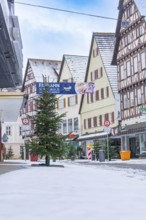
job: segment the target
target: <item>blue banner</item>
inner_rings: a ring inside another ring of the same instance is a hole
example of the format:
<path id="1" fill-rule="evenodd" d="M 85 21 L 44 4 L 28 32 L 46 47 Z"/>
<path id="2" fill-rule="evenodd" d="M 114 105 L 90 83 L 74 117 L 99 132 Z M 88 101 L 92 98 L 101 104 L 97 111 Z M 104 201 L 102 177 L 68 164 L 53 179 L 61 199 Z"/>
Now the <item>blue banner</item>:
<path id="1" fill-rule="evenodd" d="M 37 82 L 36 85 L 36 93 L 38 94 L 42 94 L 45 89 L 45 86 L 48 86 L 49 93 L 54 94 L 90 94 L 94 93 L 94 90 L 95 86 L 93 82 L 89 82 L 73 83 L 64 82 L 56 83 L 47 83 Z"/>

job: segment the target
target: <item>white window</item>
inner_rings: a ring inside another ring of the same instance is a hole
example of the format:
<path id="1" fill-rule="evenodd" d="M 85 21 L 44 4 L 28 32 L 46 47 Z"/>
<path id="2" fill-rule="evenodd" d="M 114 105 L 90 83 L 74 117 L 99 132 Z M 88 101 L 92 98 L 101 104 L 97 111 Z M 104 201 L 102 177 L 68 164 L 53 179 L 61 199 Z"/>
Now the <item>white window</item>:
<path id="1" fill-rule="evenodd" d="M 130 6 L 127 10 L 127 17 L 130 17 L 132 14 L 132 7 Z"/>
<path id="2" fill-rule="evenodd" d="M 64 108 L 64 99 L 59 99 L 58 104 L 58 108 L 60 109 Z"/>
<path id="3" fill-rule="evenodd" d="M 62 124 L 60 122 L 58 128 L 58 133 L 62 133 Z"/>
<path id="4" fill-rule="evenodd" d="M 63 120 L 63 132 L 64 134 L 67 133 L 67 124 L 66 120 Z"/>
<path id="5" fill-rule="evenodd" d="M 142 35 L 144 31 L 142 26 L 139 26 L 136 30 L 136 36 L 138 37 Z"/>
<path id="6" fill-rule="evenodd" d="M 112 113 L 109 113 L 109 120 L 112 125 Z"/>
<path id="7" fill-rule="evenodd" d="M 138 101 L 137 99 L 138 105 L 142 103 L 142 102 L 141 89 L 138 89 L 137 93 Z"/>
<path id="8" fill-rule="evenodd" d="M 124 65 L 122 65 L 120 67 L 120 71 L 121 79 L 122 81 L 125 77 L 124 68 Z"/>
<path id="9" fill-rule="evenodd" d="M 128 36 L 125 36 L 124 40 L 125 42 L 125 46 L 129 44 L 131 39 L 130 40 L 130 35 L 126 35 Z"/>
<path id="10" fill-rule="evenodd" d="M 124 96 L 124 108 L 128 108 L 128 104 L 127 95 L 126 93 Z"/>
<path id="11" fill-rule="evenodd" d="M 133 60 L 134 62 L 134 73 L 137 73 L 138 71 L 138 60 L 137 56 L 133 58 L 135 59 Z"/>
<path id="12" fill-rule="evenodd" d="M 97 126 L 101 125 L 100 124 L 100 116 L 97 116 Z"/>
<path id="13" fill-rule="evenodd" d="M 6 126 L 6 134 L 10 136 L 11 134 L 11 127 L 10 126 Z"/>
<path id="14" fill-rule="evenodd" d="M 134 106 L 134 92 L 132 92 L 134 91 L 130 92 L 130 106 Z"/>
<path id="15" fill-rule="evenodd" d="M 69 133 L 72 132 L 73 128 L 72 130 L 72 119 L 68 119 L 68 131 Z"/>
<path id="16" fill-rule="evenodd" d="M 72 106 L 76 104 L 76 96 L 71 96 L 70 99 L 70 106 Z"/>
<path id="17" fill-rule="evenodd" d="M 20 125 L 19 130 L 19 136 L 22 136 L 22 127 Z"/>
<path id="18" fill-rule="evenodd" d="M 127 77 L 131 75 L 131 73 L 130 62 L 129 60 L 126 64 L 127 76 Z"/>
<path id="19" fill-rule="evenodd" d="M 35 93 L 36 91 L 36 85 L 34 83 L 32 87 L 32 92 Z"/>
<path id="20" fill-rule="evenodd" d="M 141 69 L 142 69 L 146 68 L 146 63 L 145 56 L 145 52 L 141 53 Z"/>
<path id="21" fill-rule="evenodd" d="M 77 131 L 78 129 L 78 118 L 74 118 L 74 131 Z"/>

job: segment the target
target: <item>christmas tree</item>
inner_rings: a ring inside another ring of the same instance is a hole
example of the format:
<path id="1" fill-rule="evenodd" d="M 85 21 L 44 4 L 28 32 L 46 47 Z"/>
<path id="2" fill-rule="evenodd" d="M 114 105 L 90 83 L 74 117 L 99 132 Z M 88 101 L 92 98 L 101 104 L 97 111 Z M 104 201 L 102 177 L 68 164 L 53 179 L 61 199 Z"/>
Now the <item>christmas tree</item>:
<path id="1" fill-rule="evenodd" d="M 45 156 L 45 162 L 48 167 L 50 164 L 50 159 L 53 158 L 61 157 L 65 152 L 64 140 L 67 138 L 57 132 L 59 128 L 60 123 L 62 123 L 62 120 L 65 115 L 66 114 L 61 114 L 60 116 L 56 110 L 56 108 L 58 99 L 54 95 L 49 93 L 49 87 L 46 86 L 46 87 L 43 93 L 36 100 L 35 98 L 36 104 L 36 113 L 34 117 L 31 117 L 32 120 L 34 125 L 34 131 L 35 137 L 31 139 L 28 143 L 26 147 L 28 147 L 31 154 L 36 154 L 41 156 L 41 157 Z"/>

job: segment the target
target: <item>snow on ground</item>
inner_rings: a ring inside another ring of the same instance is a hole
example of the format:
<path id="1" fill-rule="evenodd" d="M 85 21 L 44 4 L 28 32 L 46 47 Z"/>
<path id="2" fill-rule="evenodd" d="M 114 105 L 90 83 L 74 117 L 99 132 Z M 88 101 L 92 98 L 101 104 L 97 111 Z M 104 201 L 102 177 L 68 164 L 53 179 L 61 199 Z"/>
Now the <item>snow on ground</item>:
<path id="1" fill-rule="evenodd" d="M 146 220 L 146 211 L 145 207 L 146 201 L 146 176 L 144 172 L 137 171 L 130 169 L 119 169 L 91 166 L 87 166 L 70 163 L 64 163 L 65 168 L 50 167 L 34 167 L 28 166 L 28 168 L 0 175 L 0 219 L 5 220 L 83 220 Z"/>

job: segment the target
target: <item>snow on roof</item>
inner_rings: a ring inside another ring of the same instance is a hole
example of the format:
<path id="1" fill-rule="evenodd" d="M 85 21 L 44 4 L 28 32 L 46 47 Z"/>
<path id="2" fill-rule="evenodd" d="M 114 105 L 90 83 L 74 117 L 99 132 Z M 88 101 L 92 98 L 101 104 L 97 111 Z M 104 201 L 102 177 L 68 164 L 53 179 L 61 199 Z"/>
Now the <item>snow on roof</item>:
<path id="1" fill-rule="evenodd" d="M 75 82 L 80 82 L 84 81 L 85 77 L 87 64 L 88 60 L 88 57 L 86 56 L 70 55 L 64 55 L 66 61 L 71 73 L 72 77 Z"/>
<path id="2" fill-rule="evenodd" d="M 113 33 L 94 33 L 94 35 L 97 45 L 99 49 L 102 60 L 106 71 L 107 75 L 108 78 L 112 89 L 114 93 L 117 93 L 118 89 L 117 82 L 117 68 L 116 66 L 112 66 L 111 63 L 114 49 L 115 37 L 114 38 L 115 34 Z"/>
<path id="3" fill-rule="evenodd" d="M 43 76 L 44 76 L 48 79 L 49 79 L 50 82 L 56 82 L 58 77 L 57 76 L 57 75 L 59 72 L 61 65 L 61 61 L 49 60 L 41 60 L 33 59 L 29 59 L 30 64 L 32 68 L 34 76 L 35 76 L 36 82 L 43 82 Z"/>
<path id="4" fill-rule="evenodd" d="M 142 16 L 146 16 L 146 0 L 135 0 L 135 3 L 138 8 L 139 11 Z"/>

